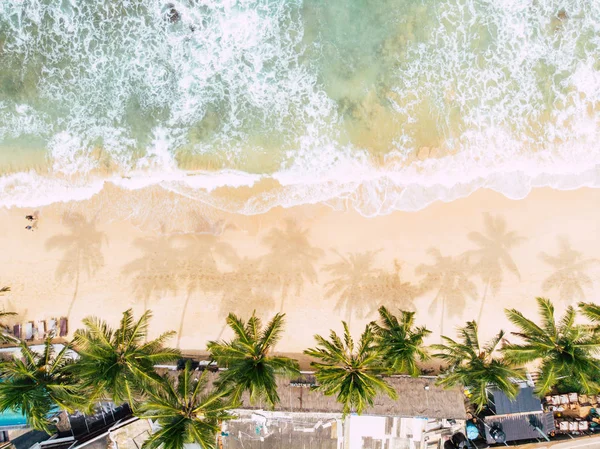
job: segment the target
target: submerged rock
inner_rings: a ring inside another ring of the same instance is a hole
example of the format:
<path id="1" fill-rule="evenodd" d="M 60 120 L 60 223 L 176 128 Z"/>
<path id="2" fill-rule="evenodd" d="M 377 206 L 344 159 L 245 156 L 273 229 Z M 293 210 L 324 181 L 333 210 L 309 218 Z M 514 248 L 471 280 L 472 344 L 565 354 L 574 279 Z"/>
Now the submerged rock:
<path id="1" fill-rule="evenodd" d="M 175 7 L 175 5 L 171 3 L 170 3 L 166 5 L 165 18 L 171 23 L 176 23 L 180 21 L 181 20 L 181 16 L 180 14 Z"/>

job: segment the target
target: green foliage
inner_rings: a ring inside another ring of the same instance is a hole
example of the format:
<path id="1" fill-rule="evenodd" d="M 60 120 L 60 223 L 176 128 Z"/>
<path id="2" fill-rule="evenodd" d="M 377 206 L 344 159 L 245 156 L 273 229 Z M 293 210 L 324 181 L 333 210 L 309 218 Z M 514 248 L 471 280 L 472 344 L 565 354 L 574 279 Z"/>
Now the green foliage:
<path id="1" fill-rule="evenodd" d="M 587 303 L 581 302 L 577 305 L 580 307 L 582 314 L 588 318 L 591 322 L 598 326 L 600 323 L 600 305 L 592 303 Z M 598 328 L 595 330 L 600 330 Z"/>
<path id="2" fill-rule="evenodd" d="M 395 390 L 385 381 L 379 375 L 388 371 L 382 366 L 381 353 L 376 343 L 376 337 L 373 323 L 368 323 L 357 347 L 354 343 L 346 322 L 342 322 L 344 329 L 343 341 L 332 329 L 329 340 L 315 334 L 317 348 L 305 350 L 305 354 L 320 360 L 320 362 L 312 362 L 311 366 L 315 367 L 316 377 L 319 384 L 315 389 L 326 395 L 337 395 L 337 399 L 343 406 L 344 415 L 354 410 L 360 415 L 368 406 L 372 406 L 376 395 L 381 392 L 386 393 L 391 399 L 396 399 L 397 395 Z"/>
<path id="3" fill-rule="evenodd" d="M 414 377 L 419 375 L 420 371 L 417 365 L 417 359 L 422 361 L 430 359 L 423 342 L 425 337 L 431 333 L 426 327 L 419 326 L 415 328 L 414 323 L 415 312 L 401 311 L 400 320 L 389 312 L 383 305 L 378 309 L 380 317 L 380 322 L 373 325 L 377 337 L 376 344 L 382 356 L 384 364 L 394 373 L 401 374 L 408 374 Z"/>
<path id="4" fill-rule="evenodd" d="M 73 342 L 81 358 L 74 367 L 84 386 L 94 389 L 94 398 L 107 397 L 117 404 L 128 402 L 133 406 L 147 387 L 162 381 L 154 369 L 154 365 L 172 362 L 180 357 L 180 351 L 163 346 L 165 341 L 173 336 L 174 332 L 168 332 L 151 341 L 146 341 L 148 326 L 151 315 L 150 311 L 145 312 L 137 322 L 134 321 L 132 310 L 124 312 L 118 329 L 112 330 L 105 322 L 93 317 L 83 319 L 85 329 L 76 330 Z"/>
<path id="5" fill-rule="evenodd" d="M 2 322 L 0 322 L 0 343 L 13 343 L 20 341 L 8 333 L 8 327 Z M 0 314 L 0 321 L 5 317 L 10 316 L 16 316 L 17 314 L 13 312 L 6 312 L 2 311 Z M 0 288 L 0 293 L 6 291 L 11 290 L 7 287 Z"/>
<path id="6" fill-rule="evenodd" d="M 575 323 L 577 313 L 573 307 L 568 307 L 562 319 L 557 322 L 554 315 L 554 307 L 548 299 L 536 297 L 541 321 L 539 325 L 528 319 L 515 309 L 506 311 L 508 318 L 521 332 L 512 333 L 518 336 L 523 340 L 525 344 L 514 344 L 506 345 L 504 349 L 505 357 L 515 363 L 521 365 L 535 361 L 540 361 L 540 376 L 537 387 L 537 392 L 541 397 L 549 391 L 563 379 L 568 379 L 570 384 L 578 385 L 581 393 L 595 393 L 600 391 L 600 386 L 595 380 L 599 366 L 595 356 L 600 349 L 600 339 L 597 333 L 589 326 Z M 593 313 L 591 308 L 583 308 L 586 314 Z"/>
<path id="7" fill-rule="evenodd" d="M 298 361 L 289 358 L 270 355 L 273 347 L 280 338 L 283 328 L 285 314 L 277 313 L 264 329 L 260 319 L 253 314 L 247 323 L 231 313 L 227 318 L 227 323 L 236 335 L 232 341 L 209 341 L 208 346 L 212 359 L 228 369 L 222 371 L 216 384 L 217 388 L 221 391 L 227 391 L 233 401 L 237 403 L 245 391 L 249 392 L 251 403 L 264 398 L 272 408 L 281 400 L 277 392 L 276 375 L 283 375 L 294 376 L 299 375 Z"/>
<path id="8" fill-rule="evenodd" d="M 215 449 L 216 433 L 220 430 L 220 423 L 225 420 L 233 419 L 234 415 L 228 412 L 232 407 L 231 403 L 224 399 L 227 391 L 220 391 L 206 392 L 208 380 L 206 370 L 197 380 L 194 377 L 190 362 L 188 362 L 183 372 L 180 372 L 177 383 L 167 375 L 159 386 L 148 391 L 148 396 L 139 409 L 138 416 L 153 420 L 160 426 L 160 430 L 156 431 L 143 444 L 142 449 L 183 449 L 185 444 L 195 443 L 204 449 Z"/>
<path id="9" fill-rule="evenodd" d="M 488 402 L 487 387 L 493 386 L 501 390 L 510 398 L 515 398 L 519 391 L 518 386 L 510 379 L 524 379 L 523 371 L 517 368 L 515 363 L 503 358 L 494 356 L 498 346 L 504 337 L 504 332 L 500 331 L 493 339 L 483 346 L 479 345 L 478 328 L 476 321 L 468 321 L 466 326 L 458 330 L 459 342 L 443 335 L 444 344 L 432 345 L 432 349 L 440 352 L 433 355 L 443 360 L 449 365 L 447 369 L 440 378 L 437 384 L 447 387 L 461 385 L 468 388 L 471 392 L 471 400 L 480 412 Z"/>
<path id="10" fill-rule="evenodd" d="M 51 433 L 53 429 L 48 419 L 49 414 L 58 406 L 67 410 L 72 410 L 76 407 L 86 409 L 89 402 L 70 369 L 73 365 L 73 360 L 70 355 L 70 348 L 67 344 L 57 355 L 50 339 L 44 342 L 44 351 L 40 353 L 34 352 L 24 341 L 20 342 L 22 359 L 14 358 L 0 363 L 0 370 L 2 377 L 0 384 L 0 412 L 11 410 L 17 412 L 21 412 L 26 416 L 28 424 L 35 429 Z"/>

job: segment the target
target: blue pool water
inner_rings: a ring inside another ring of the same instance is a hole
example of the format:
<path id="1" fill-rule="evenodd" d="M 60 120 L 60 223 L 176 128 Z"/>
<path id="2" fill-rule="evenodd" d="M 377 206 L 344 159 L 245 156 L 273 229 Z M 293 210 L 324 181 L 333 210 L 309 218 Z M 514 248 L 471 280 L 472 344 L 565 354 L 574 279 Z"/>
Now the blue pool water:
<path id="1" fill-rule="evenodd" d="M 18 427 L 26 425 L 26 418 L 22 414 L 11 411 L 7 411 L 0 414 L 0 429 L 12 427 Z"/>

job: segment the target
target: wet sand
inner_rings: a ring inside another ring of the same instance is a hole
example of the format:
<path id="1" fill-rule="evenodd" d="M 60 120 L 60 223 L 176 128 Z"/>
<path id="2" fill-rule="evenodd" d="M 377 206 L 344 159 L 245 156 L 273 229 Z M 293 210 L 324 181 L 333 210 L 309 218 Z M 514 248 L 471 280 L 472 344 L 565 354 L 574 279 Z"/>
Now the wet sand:
<path id="1" fill-rule="evenodd" d="M 345 318 L 357 334 L 368 320 L 375 318 L 378 305 L 416 310 L 418 322 L 432 329 L 431 343 L 437 342 L 441 331 L 454 337 L 454 327 L 479 316 L 483 335 L 488 337 L 501 327 L 510 330 L 502 309 L 515 308 L 535 317 L 535 296 L 547 296 L 554 300 L 558 310 L 582 300 L 592 301 L 598 298 L 600 269 L 599 256 L 600 190 L 584 189 L 569 191 L 538 189 L 522 200 L 510 200 L 495 192 L 482 190 L 450 203 L 436 203 L 419 212 L 396 212 L 387 216 L 365 218 L 352 211 L 334 210 L 326 205 L 306 205 L 249 217 L 227 214 L 196 203 L 179 200 L 161 217 L 128 220 L 126 210 L 140 194 L 161 204 L 167 200 L 150 191 L 122 192 L 115 188 L 84 202 L 59 204 L 40 209 L 38 228 L 30 233 L 24 216 L 33 210 L 15 209 L 0 211 L 0 284 L 12 287 L 0 300 L 6 310 L 18 312 L 21 323 L 68 315 L 71 333 L 85 316 L 96 315 L 116 324 L 121 312 L 131 306 L 138 315 L 146 308 L 153 310 L 152 336 L 171 329 L 180 333 L 171 343 L 185 350 L 204 350 L 207 340 L 231 335 L 223 328 L 226 314 L 232 312 L 247 316 L 254 310 L 265 318 L 283 309 L 288 324 L 277 350 L 296 353 L 313 344 L 313 335 L 341 329 L 340 321 Z"/>

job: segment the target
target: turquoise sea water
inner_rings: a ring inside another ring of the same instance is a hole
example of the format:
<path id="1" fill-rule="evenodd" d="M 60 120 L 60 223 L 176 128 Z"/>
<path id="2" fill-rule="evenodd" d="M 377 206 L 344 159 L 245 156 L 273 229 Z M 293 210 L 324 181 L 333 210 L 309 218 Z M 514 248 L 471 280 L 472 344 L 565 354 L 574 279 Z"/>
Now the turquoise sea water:
<path id="1" fill-rule="evenodd" d="M 274 178 L 283 188 L 257 209 L 247 202 L 239 211 L 254 214 L 270 207 L 345 198 L 364 215 L 419 208 L 436 199 L 448 200 L 486 186 L 516 198 L 525 195 L 532 186 L 547 185 L 563 188 L 600 184 L 599 106 L 600 102 L 600 0 L 337 0 L 186 0 L 169 2 L 156 0 L 5 0 L 0 3 L 0 171 L 0 204 L 33 206 L 59 200 L 85 198 L 102 188 L 103 179 L 111 179 L 128 189 L 156 183 L 192 198 L 221 185 L 253 185 L 259 178 Z M 185 175 L 191 170 L 204 170 L 191 181 Z"/>

